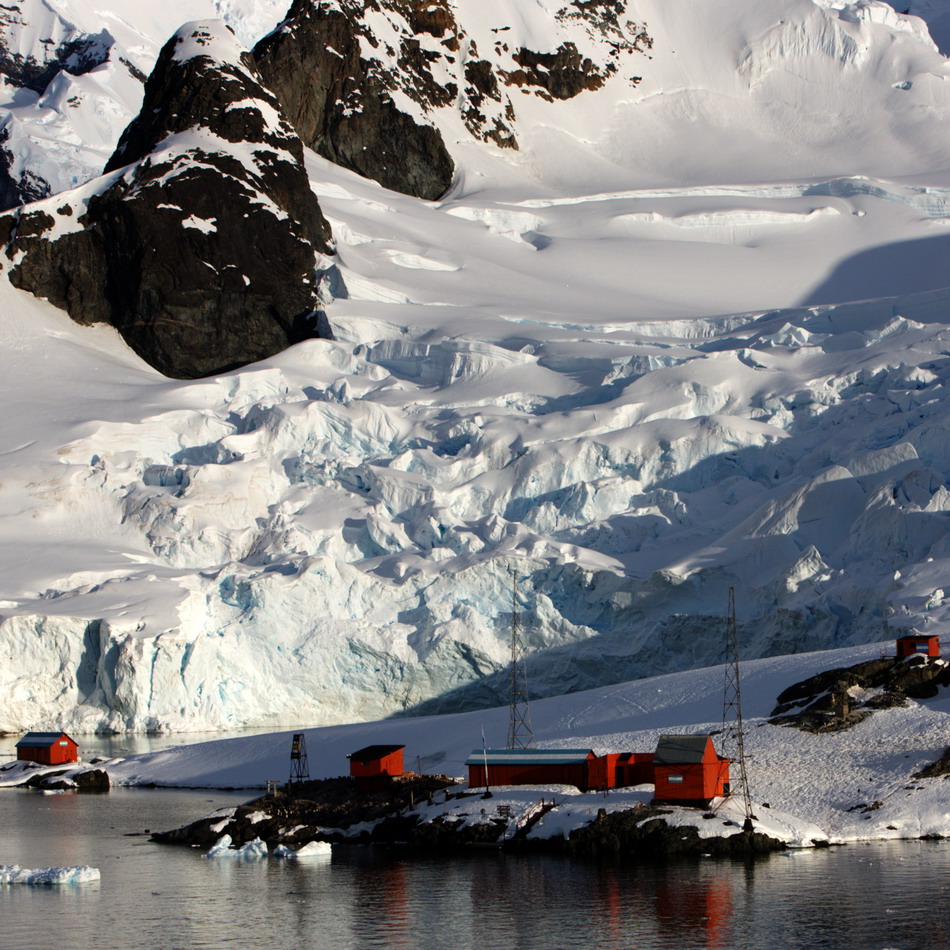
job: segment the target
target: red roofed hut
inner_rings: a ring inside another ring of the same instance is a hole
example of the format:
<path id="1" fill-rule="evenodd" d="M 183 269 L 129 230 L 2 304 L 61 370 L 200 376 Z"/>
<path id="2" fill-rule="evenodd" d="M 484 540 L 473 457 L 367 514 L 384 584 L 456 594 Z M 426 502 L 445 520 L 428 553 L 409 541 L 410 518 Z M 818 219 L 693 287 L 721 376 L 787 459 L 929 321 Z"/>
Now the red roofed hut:
<path id="1" fill-rule="evenodd" d="M 394 777 L 404 775 L 404 745 L 370 745 L 348 755 L 350 762 L 350 776 L 356 779 L 359 785 L 366 787 L 384 786 Z"/>
<path id="2" fill-rule="evenodd" d="M 729 760 L 720 758 L 715 749 L 710 735 L 661 735 L 653 757 L 655 801 L 679 804 L 707 805 L 711 798 L 728 794 L 729 780 Z"/>
<path id="3" fill-rule="evenodd" d="M 898 658 L 905 658 L 916 655 L 920 655 L 936 658 L 941 657 L 939 637 L 935 635 L 916 634 L 902 636 L 896 639 L 896 650 Z"/>
<path id="4" fill-rule="evenodd" d="M 468 767 L 469 787 L 513 785 L 538 785 L 555 784 L 574 785 L 583 790 L 590 788 L 589 767 L 597 758 L 592 750 L 588 749 L 475 749 L 464 764 Z"/>
<path id="5" fill-rule="evenodd" d="M 74 762 L 78 761 L 78 744 L 64 732 L 29 732 L 16 743 L 17 755 L 18 760 L 31 761 L 47 765 L 55 765 Z"/>

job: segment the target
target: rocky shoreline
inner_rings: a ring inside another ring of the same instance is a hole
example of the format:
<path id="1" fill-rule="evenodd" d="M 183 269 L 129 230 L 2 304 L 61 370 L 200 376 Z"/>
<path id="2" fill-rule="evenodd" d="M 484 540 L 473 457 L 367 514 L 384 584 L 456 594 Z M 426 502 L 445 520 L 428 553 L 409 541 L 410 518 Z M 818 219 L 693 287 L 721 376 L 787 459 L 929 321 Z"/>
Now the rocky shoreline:
<path id="1" fill-rule="evenodd" d="M 298 849 L 314 841 L 348 844 L 398 846 L 441 853 L 490 848 L 513 852 L 533 851 L 587 858 L 606 857 L 630 861 L 659 860 L 675 856 L 749 856 L 787 849 L 786 841 L 758 831 L 744 832 L 735 821 L 700 809 L 670 808 L 635 801 L 628 807 L 597 807 L 586 801 L 597 796 L 560 796 L 549 787 L 521 791 L 520 801 L 511 804 L 503 789 L 487 800 L 481 790 L 473 791 L 445 776 L 409 776 L 378 789 L 363 789 L 348 777 L 301 783 L 262 796 L 237 808 L 216 813 L 177 829 L 151 834 L 151 841 L 210 849 L 226 834 L 235 850 L 259 840 L 271 851 L 280 848 Z M 721 832 L 709 835 L 703 827 L 667 820 L 689 810 L 700 826 L 719 820 Z M 575 824 L 571 829 L 554 821 L 550 829 L 543 828 L 546 816 L 558 819 L 565 808 Z M 575 798 L 583 797 L 586 810 L 578 810 Z"/>

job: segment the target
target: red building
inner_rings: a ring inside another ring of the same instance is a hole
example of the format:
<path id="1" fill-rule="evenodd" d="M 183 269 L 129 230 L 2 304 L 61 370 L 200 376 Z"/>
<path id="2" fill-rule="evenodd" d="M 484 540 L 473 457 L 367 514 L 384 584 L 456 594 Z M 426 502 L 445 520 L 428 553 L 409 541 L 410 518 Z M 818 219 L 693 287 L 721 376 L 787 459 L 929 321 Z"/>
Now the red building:
<path id="1" fill-rule="evenodd" d="M 625 753 L 607 753 L 588 762 L 588 789 L 607 789 L 632 786 L 642 784 L 652 784 L 654 780 L 653 765 L 654 753 Z"/>
<path id="2" fill-rule="evenodd" d="M 654 780 L 654 752 L 632 753 L 627 752 L 619 756 L 617 766 L 617 787 L 626 787 L 644 784 L 653 784 Z"/>
<path id="3" fill-rule="evenodd" d="M 350 776 L 357 779 L 363 785 L 385 784 L 393 777 L 404 775 L 404 745 L 371 745 L 348 755 L 350 762 Z"/>
<path id="4" fill-rule="evenodd" d="M 78 761 L 78 745 L 73 739 L 63 732 L 28 732 L 16 745 L 18 760 L 31 761 L 47 765 L 55 765 L 74 762 Z"/>
<path id="5" fill-rule="evenodd" d="M 659 740 L 653 759 L 654 783 L 655 787 L 654 800 L 658 802 L 703 805 L 707 804 L 711 798 L 728 794 L 729 786 L 729 759 L 719 758 L 710 735 L 662 735 Z"/>
<path id="6" fill-rule="evenodd" d="M 937 658 L 941 657 L 940 650 L 939 637 L 935 635 L 914 634 L 899 637 L 896 641 L 897 658 L 904 658 L 915 655 L 922 655 Z"/>
<path id="7" fill-rule="evenodd" d="M 555 784 L 574 785 L 583 790 L 589 789 L 589 767 L 597 758 L 591 749 L 530 749 L 504 750 L 490 749 L 473 751 L 465 763 L 468 769 L 470 787 L 513 785 L 540 785 Z"/>

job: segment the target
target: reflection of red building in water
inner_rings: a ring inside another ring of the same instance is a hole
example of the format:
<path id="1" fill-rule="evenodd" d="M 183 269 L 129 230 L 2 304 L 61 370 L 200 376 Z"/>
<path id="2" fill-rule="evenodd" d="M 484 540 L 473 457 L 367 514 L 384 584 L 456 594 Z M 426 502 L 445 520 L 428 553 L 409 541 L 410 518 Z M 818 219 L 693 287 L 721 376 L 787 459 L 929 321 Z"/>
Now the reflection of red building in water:
<path id="1" fill-rule="evenodd" d="M 701 877 L 685 886 L 668 887 L 661 885 L 656 892 L 656 918 L 664 930 L 677 934 L 682 933 L 683 946 L 700 946 L 711 949 L 730 947 L 730 923 L 733 918 L 732 876 L 718 877 L 711 875 Z"/>
<path id="2" fill-rule="evenodd" d="M 728 794 L 729 782 L 729 761 L 718 756 L 710 735 L 662 735 L 653 757 L 655 801 L 683 804 L 706 804 L 711 798 Z"/>

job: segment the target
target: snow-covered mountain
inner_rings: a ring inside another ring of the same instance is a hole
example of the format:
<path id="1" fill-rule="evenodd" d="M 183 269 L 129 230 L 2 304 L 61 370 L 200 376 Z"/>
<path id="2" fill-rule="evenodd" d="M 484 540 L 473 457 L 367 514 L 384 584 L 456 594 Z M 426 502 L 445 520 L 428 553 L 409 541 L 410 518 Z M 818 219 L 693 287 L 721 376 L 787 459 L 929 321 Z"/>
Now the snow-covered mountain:
<path id="1" fill-rule="evenodd" d="M 471 0 L 422 5 L 392 0 L 358 4 L 318 3 L 357 20 L 362 81 L 443 142 L 453 169 L 448 192 L 433 202 L 382 187 L 327 139 L 308 138 L 300 114 L 286 112 L 307 145 L 306 170 L 335 245 L 318 263 L 325 335 L 228 374 L 183 382 L 166 379 L 134 356 L 110 326 L 84 327 L 4 280 L 0 286 L 0 362 L 6 395 L 0 474 L 4 572 L 0 608 L 0 730 L 54 725 L 76 731 L 223 728 L 248 724 L 350 721 L 411 709 L 460 709 L 503 699 L 513 599 L 527 632 L 531 692 L 548 695 L 719 661 L 727 587 L 736 586 L 744 653 L 760 656 L 879 641 L 901 625 L 945 632 L 950 408 L 944 389 L 950 350 L 950 68 L 919 19 L 872 0 L 522 2 Z M 88 2 L 21 3 L 5 34 L 6 58 L 48 69 L 52 51 L 98 36 L 109 55 L 96 66 L 60 69 L 41 93 L 7 79 L 10 179 L 49 184 L 48 215 L 83 223 L 99 175 L 139 103 L 160 48 L 183 22 L 221 15 L 248 48 L 284 20 L 283 4 L 176 0 L 146 12 L 103 15 Z M 446 16 L 407 36 L 404 27 L 423 6 Z M 950 3 L 927 2 L 911 9 L 939 25 Z M 589 77 L 564 99 L 551 73 Z M 483 95 L 476 122 L 464 80 Z"/>

